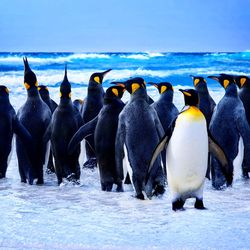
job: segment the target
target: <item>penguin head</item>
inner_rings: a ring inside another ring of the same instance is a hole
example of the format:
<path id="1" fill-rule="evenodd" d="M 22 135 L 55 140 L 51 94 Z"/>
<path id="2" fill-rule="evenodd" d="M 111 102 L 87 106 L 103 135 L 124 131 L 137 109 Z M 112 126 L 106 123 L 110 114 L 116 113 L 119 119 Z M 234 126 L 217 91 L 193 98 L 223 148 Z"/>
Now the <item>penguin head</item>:
<path id="1" fill-rule="evenodd" d="M 102 84 L 103 80 L 105 75 L 113 69 L 109 69 L 103 72 L 95 73 L 94 72 L 91 76 L 89 82 L 91 83 L 98 84 L 96 85 Z"/>
<path id="2" fill-rule="evenodd" d="M 249 77 L 244 75 L 239 75 L 241 76 L 234 76 L 235 81 L 237 85 L 240 89 L 243 87 L 250 86 L 250 79 Z"/>
<path id="3" fill-rule="evenodd" d="M 37 78 L 36 77 L 35 73 L 31 70 L 28 62 L 27 57 L 25 57 L 24 59 L 23 57 L 24 65 L 24 84 L 26 89 L 29 90 L 33 88 L 37 88 L 38 86 Z"/>
<path id="4" fill-rule="evenodd" d="M 0 85 L 0 97 L 9 97 L 9 90 L 6 86 L 2 85 Z"/>
<path id="5" fill-rule="evenodd" d="M 47 86 L 43 85 L 39 85 L 38 88 L 38 90 L 42 98 L 48 98 L 49 96 L 49 90 Z"/>
<path id="6" fill-rule="evenodd" d="M 162 82 L 158 83 L 148 82 L 148 84 L 155 86 L 158 90 L 160 94 L 162 94 L 168 91 L 172 91 L 173 93 L 174 89 L 171 83 L 167 82 Z"/>
<path id="7" fill-rule="evenodd" d="M 199 102 L 199 99 L 197 91 L 193 89 L 188 89 L 182 90 L 184 89 L 180 89 L 178 90 L 182 92 L 184 96 L 185 106 L 197 106 Z"/>
<path id="8" fill-rule="evenodd" d="M 65 66 L 65 73 L 64 78 L 60 86 L 60 97 L 64 99 L 71 99 L 71 85 L 68 80 L 67 75 L 67 66 Z"/>
<path id="9" fill-rule="evenodd" d="M 109 87 L 106 91 L 105 97 L 110 98 L 117 98 L 121 99 L 125 91 L 125 87 L 120 85 L 116 85 L 118 86 L 113 86 Z"/>
<path id="10" fill-rule="evenodd" d="M 135 78 L 130 79 L 118 85 L 125 87 L 125 88 L 129 93 L 133 95 L 138 89 L 146 89 L 146 83 L 143 78 L 139 77 L 135 77 Z"/>
<path id="11" fill-rule="evenodd" d="M 206 80 L 202 77 L 190 75 L 191 78 L 192 76 L 194 86 L 195 88 L 200 87 L 206 87 Z"/>
<path id="12" fill-rule="evenodd" d="M 235 83 L 235 81 L 233 76 L 226 74 L 221 74 L 218 76 L 208 76 L 208 78 L 213 79 L 219 82 L 224 89 L 226 89 L 229 87 L 227 86 L 234 85 Z"/>

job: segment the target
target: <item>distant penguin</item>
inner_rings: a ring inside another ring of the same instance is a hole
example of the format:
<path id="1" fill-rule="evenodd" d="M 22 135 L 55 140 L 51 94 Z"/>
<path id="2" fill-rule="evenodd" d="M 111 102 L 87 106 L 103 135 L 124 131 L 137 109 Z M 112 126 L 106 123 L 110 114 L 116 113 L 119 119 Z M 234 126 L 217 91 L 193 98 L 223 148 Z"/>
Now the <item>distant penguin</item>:
<path id="1" fill-rule="evenodd" d="M 121 99 L 126 88 L 119 86 L 113 86 L 108 88 L 105 94 L 104 99 L 104 106 L 100 111 L 97 117 L 90 121 L 80 128 L 70 141 L 69 146 L 69 153 L 77 146 L 83 138 L 90 134 L 94 134 L 95 144 L 95 150 L 100 176 L 101 187 L 103 191 L 111 191 L 114 183 L 117 184 L 117 191 L 122 191 L 122 180 L 118 180 L 117 177 L 115 159 L 115 143 L 116 135 L 118 124 L 118 117 L 124 106 L 124 104 Z"/>
<path id="2" fill-rule="evenodd" d="M 129 80 L 123 83 L 126 89 L 131 95 L 131 97 L 129 101 L 123 109 L 119 116 L 118 129 L 116 139 L 116 165 L 118 169 L 120 179 L 124 178 L 123 174 L 120 170 L 123 165 L 124 156 L 129 168 L 130 178 L 135 189 L 137 199 L 144 199 L 149 198 L 154 194 L 161 194 L 165 191 L 164 187 L 165 181 L 163 170 L 160 163 L 160 159 L 159 156 L 149 174 L 148 169 L 152 153 L 154 149 L 160 140 L 164 133 L 163 129 L 157 114 L 153 107 L 148 104 L 147 99 L 146 85 L 144 80 L 138 77 Z"/>
<path id="3" fill-rule="evenodd" d="M 81 99 L 76 99 L 73 101 L 73 105 L 77 108 L 79 112 L 81 112 L 84 101 Z"/>
<path id="4" fill-rule="evenodd" d="M 32 148 L 32 138 L 30 134 L 22 124 L 17 120 L 16 113 L 9 100 L 9 91 L 6 86 L 0 85 L 0 115 L 1 119 L 0 126 L 0 179 L 6 177 L 6 173 L 7 169 L 10 159 L 12 150 L 13 133 L 17 134 L 21 138 L 27 149 Z"/>
<path id="5" fill-rule="evenodd" d="M 173 101 L 173 97 L 174 91 L 173 87 L 169 82 L 165 82 L 157 83 L 149 82 L 148 84 L 155 86 L 158 90 L 160 95 L 160 98 L 155 102 L 151 105 L 156 111 L 163 127 L 165 133 L 172 122 L 176 118 L 179 113 L 178 108 L 174 105 Z M 163 164 L 166 164 L 165 163 L 165 157 L 166 153 L 164 150 L 162 156 Z M 166 175 L 166 166 L 164 165 L 164 170 Z"/>
<path id="6" fill-rule="evenodd" d="M 208 145 L 210 144 L 211 151 L 222 161 L 226 174 L 228 174 L 227 164 L 227 160 L 221 148 L 217 145 L 208 137 L 206 120 L 203 114 L 198 107 L 198 95 L 196 91 L 192 89 L 180 90 L 184 94 L 185 106 L 171 126 L 162 140 L 155 149 L 150 165 L 150 168 L 159 154 L 166 146 L 167 175 L 169 188 L 172 199 L 172 208 L 174 211 L 183 209 L 183 206 L 187 198 L 195 198 L 195 208 L 200 209 L 204 209 L 203 198 L 203 190 L 207 166 Z M 231 177 L 227 175 L 228 184 L 231 184 Z"/>
<path id="7" fill-rule="evenodd" d="M 204 115 L 206 119 L 207 123 L 208 127 L 209 126 L 214 109 L 216 105 L 215 101 L 213 99 L 210 95 L 208 90 L 206 81 L 203 77 L 193 76 L 191 75 L 193 82 L 195 88 L 198 93 L 199 98 L 199 102 L 198 106 L 201 111 Z"/>
<path id="8" fill-rule="evenodd" d="M 43 101 L 47 104 L 51 111 L 53 113 L 57 107 L 58 106 L 56 102 L 50 98 L 49 90 L 47 86 L 43 85 L 39 85 L 38 88 L 38 90 Z"/>
<path id="9" fill-rule="evenodd" d="M 222 98 L 217 105 L 212 117 L 210 124 L 210 130 L 212 135 L 216 141 L 220 144 L 229 160 L 229 166 L 232 174 L 234 170 L 233 162 L 236 157 L 238 153 L 238 148 L 240 136 L 242 137 L 244 145 L 244 158 L 246 162 L 245 168 L 249 168 L 250 164 L 250 129 L 247 120 L 244 107 L 241 100 L 238 96 L 237 89 L 236 85 L 232 76 L 221 74 L 218 76 L 210 76 L 208 77 L 217 81 L 222 85 L 225 90 L 225 94 Z M 222 175 L 219 167 L 219 163 L 212 156 L 211 162 L 212 184 L 215 189 L 220 189 L 225 182 L 224 176 Z M 243 176 L 246 171 L 243 169 Z"/>
<path id="10" fill-rule="evenodd" d="M 27 91 L 27 99 L 23 106 L 18 110 L 17 116 L 19 120 L 31 134 L 33 141 L 33 145 L 34 153 L 28 152 L 27 153 L 27 149 L 19 136 L 17 136 L 16 145 L 17 149 L 17 153 L 19 168 L 20 177 L 22 182 L 26 183 L 28 179 L 29 184 L 33 184 L 33 180 L 37 178 L 37 184 L 44 184 L 43 171 L 43 166 L 46 162 L 45 155 L 46 157 L 46 150 L 45 152 L 46 145 L 43 145 L 43 136 L 50 122 L 51 118 L 51 112 L 49 108 L 42 100 L 39 94 L 38 89 L 38 84 L 36 76 L 29 66 L 27 58 L 25 58 L 24 61 L 25 70 L 24 75 L 24 84 Z"/>
<path id="11" fill-rule="evenodd" d="M 106 74 L 112 70 L 110 69 L 108 70 L 100 73 L 96 73 L 92 74 L 89 80 L 88 90 L 87 92 L 87 96 L 85 99 L 82 109 L 82 115 L 84 123 L 86 123 L 96 117 L 103 106 L 104 91 L 102 85 L 103 79 Z M 87 162 L 84 163 L 84 166 L 90 168 L 96 167 L 96 158 L 95 154 L 93 150 L 95 148 L 94 143 L 94 139 L 93 135 L 92 135 L 88 137 L 88 143 L 85 143 L 86 149 Z"/>
<path id="12" fill-rule="evenodd" d="M 64 178 L 77 184 L 79 183 L 80 177 L 80 168 L 78 160 L 80 153 L 80 146 L 77 146 L 71 155 L 69 155 L 67 150 L 68 144 L 74 134 L 83 124 L 82 120 L 81 115 L 77 109 L 76 109 L 71 100 L 71 85 L 68 80 L 67 75 L 67 70 L 65 67 L 65 73 L 64 78 L 60 86 L 60 102 L 57 108 L 53 114 L 51 122 L 44 136 L 44 141 L 47 142 L 50 138 L 52 149 L 53 155 L 55 159 L 55 168 L 59 186 L 62 183 Z"/>
<path id="13" fill-rule="evenodd" d="M 52 113 L 53 115 L 53 113 L 57 107 L 58 106 L 56 102 L 50 98 L 49 91 L 48 87 L 44 85 L 39 85 L 38 88 L 38 90 L 43 101 L 47 104 L 50 109 Z M 47 173 L 54 173 L 55 171 L 53 162 L 52 151 L 50 150 L 49 160 L 48 162 L 47 169 Z"/>

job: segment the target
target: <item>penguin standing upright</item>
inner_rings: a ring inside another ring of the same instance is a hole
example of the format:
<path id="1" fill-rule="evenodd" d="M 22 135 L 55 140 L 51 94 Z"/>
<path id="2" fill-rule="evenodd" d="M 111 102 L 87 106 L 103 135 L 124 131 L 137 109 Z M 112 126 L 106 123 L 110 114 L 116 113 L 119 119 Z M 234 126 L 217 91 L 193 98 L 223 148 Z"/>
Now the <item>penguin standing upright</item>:
<path id="1" fill-rule="evenodd" d="M 172 208 L 174 211 L 182 209 L 187 198 L 196 198 L 195 208 L 200 209 L 204 209 L 203 198 L 203 190 L 207 166 L 208 145 L 210 144 L 211 151 L 213 151 L 223 164 L 229 185 L 231 184 L 232 177 L 228 173 L 227 164 L 227 160 L 221 148 L 208 138 L 206 120 L 203 114 L 198 107 L 198 95 L 196 91 L 192 89 L 180 90 L 184 94 L 185 106 L 171 126 L 162 140 L 155 149 L 150 165 L 150 168 L 159 154 L 166 146 L 166 153 L 167 173 L 168 183 L 172 198 Z"/>
<path id="2" fill-rule="evenodd" d="M 89 83 L 87 93 L 87 97 L 86 97 L 82 108 L 82 112 L 83 122 L 86 123 L 96 117 L 103 106 L 104 91 L 102 85 L 103 79 L 106 74 L 112 70 L 110 69 L 108 70 L 100 73 L 96 73 L 92 74 L 89 80 Z M 86 149 L 87 162 L 84 163 L 84 166 L 90 168 L 96 167 L 96 159 L 94 149 L 95 148 L 94 143 L 94 139 L 93 135 L 92 135 L 88 137 L 88 143 L 85 143 Z"/>
<path id="3" fill-rule="evenodd" d="M 48 87 L 44 85 L 39 85 L 38 90 L 41 97 L 43 101 L 47 104 L 50 109 L 52 113 L 53 115 L 53 113 L 57 107 L 58 106 L 56 102 L 50 98 L 49 91 Z M 55 172 L 54 168 L 52 152 L 50 149 L 49 161 L 48 162 L 47 169 L 47 173 L 53 173 Z"/>
<path id="4" fill-rule="evenodd" d="M 230 170 L 233 174 L 234 167 L 233 162 L 236 157 L 238 153 L 238 148 L 240 136 L 242 137 L 244 145 L 244 154 L 245 164 L 242 169 L 243 175 L 248 172 L 248 169 L 250 165 L 250 129 L 247 120 L 244 107 L 242 102 L 238 96 L 237 89 L 236 85 L 232 76 L 224 74 L 220 74 L 219 76 L 208 76 L 208 77 L 217 81 L 222 85 L 225 90 L 225 94 L 222 98 L 217 105 L 212 117 L 210 124 L 210 131 L 215 140 L 220 144 L 229 160 L 229 164 Z M 221 172 L 219 167 L 219 163 L 212 156 L 211 162 L 212 184 L 215 189 L 220 189 L 225 182 L 225 180 Z"/>
<path id="5" fill-rule="evenodd" d="M 237 85 L 238 85 L 239 89 L 238 94 L 242 102 L 245 109 L 246 117 L 248 121 L 249 126 L 250 124 L 250 78 L 244 75 L 239 75 L 241 76 L 236 76 L 234 77 Z M 247 164 L 245 159 L 243 159 L 243 177 L 245 178 L 249 178 L 249 174 L 248 173 L 250 170 L 247 166 L 246 164 Z"/>
<path id="6" fill-rule="evenodd" d="M 52 113 L 53 115 L 53 113 L 57 107 L 58 106 L 56 102 L 50 98 L 49 90 L 47 86 L 43 85 L 39 85 L 38 88 L 39 93 L 43 101 L 47 104 L 50 109 Z"/>
<path id="7" fill-rule="evenodd" d="M 32 138 L 30 134 L 22 124 L 17 120 L 16 113 L 9 100 L 9 91 L 6 86 L 0 85 L 0 115 L 1 119 L 0 126 L 0 179 L 6 177 L 6 173 L 8 165 L 10 160 L 12 148 L 13 133 L 17 134 L 22 140 L 26 147 L 30 151 L 32 147 Z"/>
<path id="8" fill-rule="evenodd" d="M 29 152 L 25 146 L 23 142 L 19 136 L 17 136 L 16 143 L 17 155 L 18 159 L 19 171 L 22 182 L 26 183 L 28 178 L 29 184 L 33 184 L 34 179 L 37 178 L 37 184 L 44 184 L 43 171 L 43 164 L 47 163 L 45 157 L 46 153 L 44 149 L 47 147 L 43 143 L 43 136 L 50 122 L 51 118 L 51 112 L 49 108 L 42 100 L 39 94 L 38 89 L 38 84 L 36 76 L 29 66 L 27 58 L 25 58 L 24 61 L 25 70 L 24 75 L 24 84 L 28 94 L 27 99 L 23 106 L 18 110 L 17 116 L 19 120 L 25 127 L 30 133 L 32 137 L 33 147 L 34 153 Z"/>
<path id="9" fill-rule="evenodd" d="M 69 146 L 69 153 L 79 144 L 82 139 L 90 134 L 94 134 L 95 144 L 95 150 L 100 176 L 101 187 L 103 191 L 111 191 L 114 183 L 117 184 L 117 191 L 122 191 L 122 180 L 117 180 L 117 174 L 115 160 L 115 141 L 118 124 L 118 117 L 124 106 L 124 104 L 121 99 L 126 88 L 119 86 L 113 86 L 108 88 L 105 94 L 104 99 L 104 106 L 100 111 L 97 117 L 87 123 L 80 128 L 70 141 Z"/>
<path id="10" fill-rule="evenodd" d="M 191 76 L 193 80 L 193 83 L 195 88 L 198 93 L 199 98 L 199 102 L 198 106 L 201 111 L 204 115 L 206 119 L 208 128 L 209 126 L 214 109 L 216 105 L 216 104 L 212 97 L 210 95 L 207 86 L 206 80 L 202 77 L 195 76 Z"/>
<path id="11" fill-rule="evenodd" d="M 160 159 L 159 156 L 149 174 L 148 169 L 152 153 L 154 149 L 160 140 L 164 133 L 163 129 L 157 114 L 153 107 L 150 106 L 147 101 L 148 98 L 146 90 L 146 85 L 143 79 L 139 77 L 128 80 L 122 84 L 131 95 L 131 97 L 129 101 L 123 109 L 119 116 L 118 129 L 116 139 L 116 164 L 118 171 L 120 180 L 124 178 L 122 170 L 124 155 L 129 168 L 130 178 L 132 181 L 136 193 L 136 197 L 140 199 L 144 199 L 147 197 L 151 197 L 153 193 L 157 194 L 165 192 L 164 191 L 165 180 L 163 170 L 160 163 Z"/>
<path id="12" fill-rule="evenodd" d="M 176 106 L 174 105 L 173 100 L 173 96 L 174 90 L 172 85 L 168 82 L 154 83 L 151 82 L 147 84 L 149 84 L 155 86 L 158 90 L 160 94 L 160 96 L 159 100 L 158 100 L 152 104 L 151 105 L 156 111 L 163 127 L 165 133 L 172 122 L 177 116 L 179 112 Z M 163 149 L 162 156 L 162 161 L 163 161 L 165 176 L 167 173 L 166 174 L 166 169 L 165 162 L 166 162 L 165 157 L 166 153 Z"/>
<path id="13" fill-rule="evenodd" d="M 71 155 L 69 155 L 67 150 L 68 144 L 74 134 L 83 124 L 80 112 L 77 109 L 73 104 L 71 98 L 71 85 L 68 80 L 67 75 L 67 70 L 65 67 L 65 73 L 64 78 L 60 86 L 60 102 L 57 108 L 53 114 L 51 122 L 44 136 L 44 141 L 47 142 L 50 138 L 52 149 L 53 155 L 55 159 L 55 168 L 59 186 L 63 182 L 63 178 L 67 178 L 67 180 L 79 183 L 80 175 L 80 168 L 78 160 L 80 153 L 80 146 L 77 146 Z"/>

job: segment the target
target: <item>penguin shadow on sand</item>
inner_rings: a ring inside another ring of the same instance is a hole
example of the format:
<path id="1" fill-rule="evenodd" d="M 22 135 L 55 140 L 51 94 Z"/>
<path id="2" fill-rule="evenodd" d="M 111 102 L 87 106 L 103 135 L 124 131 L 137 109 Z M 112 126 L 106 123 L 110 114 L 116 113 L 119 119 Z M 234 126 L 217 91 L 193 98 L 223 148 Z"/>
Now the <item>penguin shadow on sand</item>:
<path id="1" fill-rule="evenodd" d="M 221 170 L 225 176 L 228 185 L 232 185 L 232 173 L 229 166 L 229 161 L 221 147 L 209 136 L 209 134 L 205 117 L 198 107 L 199 99 L 197 91 L 193 89 L 180 90 L 184 96 L 185 106 L 174 121 L 172 123 L 162 140 L 156 147 L 152 156 L 149 169 L 150 167 L 151 169 L 155 161 L 162 150 L 166 149 L 166 156 L 167 176 L 168 184 L 172 202 L 172 211 L 182 210 L 186 199 L 191 198 L 195 198 L 195 202 L 194 207 L 197 209 L 205 209 L 203 202 L 203 189 L 207 170 L 208 152 L 210 152 L 220 163 Z"/>
<path id="2" fill-rule="evenodd" d="M 82 126 L 75 134 L 72 138 L 69 144 L 68 148 L 70 155 L 75 148 L 79 145 L 82 140 L 90 135 L 94 136 L 95 153 L 97 161 L 97 165 L 99 170 L 101 189 L 104 191 L 111 191 L 114 184 L 118 185 L 116 191 L 123 191 L 123 185 L 122 180 L 119 176 L 122 170 L 117 169 L 115 161 L 115 140 L 117 131 L 118 123 L 118 118 L 120 113 L 125 105 L 121 99 L 125 90 L 125 88 L 121 86 L 110 86 L 106 91 L 104 98 L 104 104 L 97 117 Z"/>
<path id="3" fill-rule="evenodd" d="M 237 87 L 235 83 L 234 77 L 229 75 L 223 74 L 218 75 L 220 76 L 208 76 L 208 78 L 218 81 L 225 90 L 225 94 L 222 98 L 217 105 L 212 117 L 209 128 L 212 136 L 219 144 L 225 153 L 226 157 L 227 157 L 230 171 L 230 175 L 233 176 L 234 170 L 236 166 L 234 166 L 235 160 L 239 152 L 239 146 L 240 136 L 243 140 L 244 148 L 244 160 L 242 166 L 241 165 L 243 178 L 248 178 L 248 174 L 250 165 L 250 128 L 247 119 L 245 109 L 242 102 L 238 96 Z M 211 164 L 212 184 L 215 189 L 221 189 L 226 181 L 224 176 L 221 170 L 220 164 L 212 155 Z"/>

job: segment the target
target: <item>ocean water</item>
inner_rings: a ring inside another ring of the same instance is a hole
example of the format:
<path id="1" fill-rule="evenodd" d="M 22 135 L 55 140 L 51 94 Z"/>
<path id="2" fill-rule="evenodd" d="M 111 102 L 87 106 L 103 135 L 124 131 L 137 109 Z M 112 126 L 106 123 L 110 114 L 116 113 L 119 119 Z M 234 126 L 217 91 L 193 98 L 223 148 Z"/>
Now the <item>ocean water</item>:
<path id="1" fill-rule="evenodd" d="M 250 182 L 242 179 L 240 173 L 240 164 L 243 156 L 239 155 L 233 187 L 220 191 L 213 190 L 210 182 L 206 181 L 204 193 L 204 203 L 208 210 L 200 211 L 193 208 L 193 199 L 188 200 L 185 205 L 186 210 L 182 212 L 171 212 L 171 201 L 168 189 L 162 197 L 144 201 L 137 200 L 133 197 L 134 193 L 131 185 L 125 185 L 125 193 L 110 193 L 102 192 L 100 188 L 98 170 L 94 171 L 83 169 L 81 175 L 81 186 L 77 187 L 69 185 L 58 187 L 55 175 L 45 175 L 45 186 L 21 184 L 18 172 L 17 157 L 14 149 L 11 161 L 7 173 L 7 178 L 0 181 L 0 209 L 1 213 L 0 232 L 0 249 L 7 249 L 250 249 L 249 235 L 250 229 Z M 189 74 L 205 76 L 222 73 L 243 74 L 250 75 L 250 51 L 239 53 L 77 53 L 0 53 L 0 85 L 6 85 L 10 90 L 10 100 L 16 110 L 26 101 L 26 93 L 23 83 L 23 57 L 27 56 L 32 70 L 36 73 L 39 84 L 44 84 L 49 86 L 52 99 L 59 102 L 59 87 L 64 75 L 64 66 L 67 62 L 69 80 L 72 84 L 72 99 L 85 98 L 87 91 L 88 79 L 93 72 L 103 71 L 111 68 L 112 70 L 105 78 L 103 85 L 106 90 L 111 81 L 124 80 L 136 76 L 141 76 L 147 81 L 170 81 L 175 89 L 174 102 L 180 110 L 183 105 L 183 96 L 179 93 L 178 88 L 191 88 L 193 84 Z M 218 102 L 225 92 L 220 85 L 211 79 L 207 79 L 208 87 L 213 98 Z M 159 95 L 157 91 L 153 86 L 148 86 L 148 93 L 156 101 Z M 124 100 L 129 99 L 129 95 L 125 94 Z"/>

